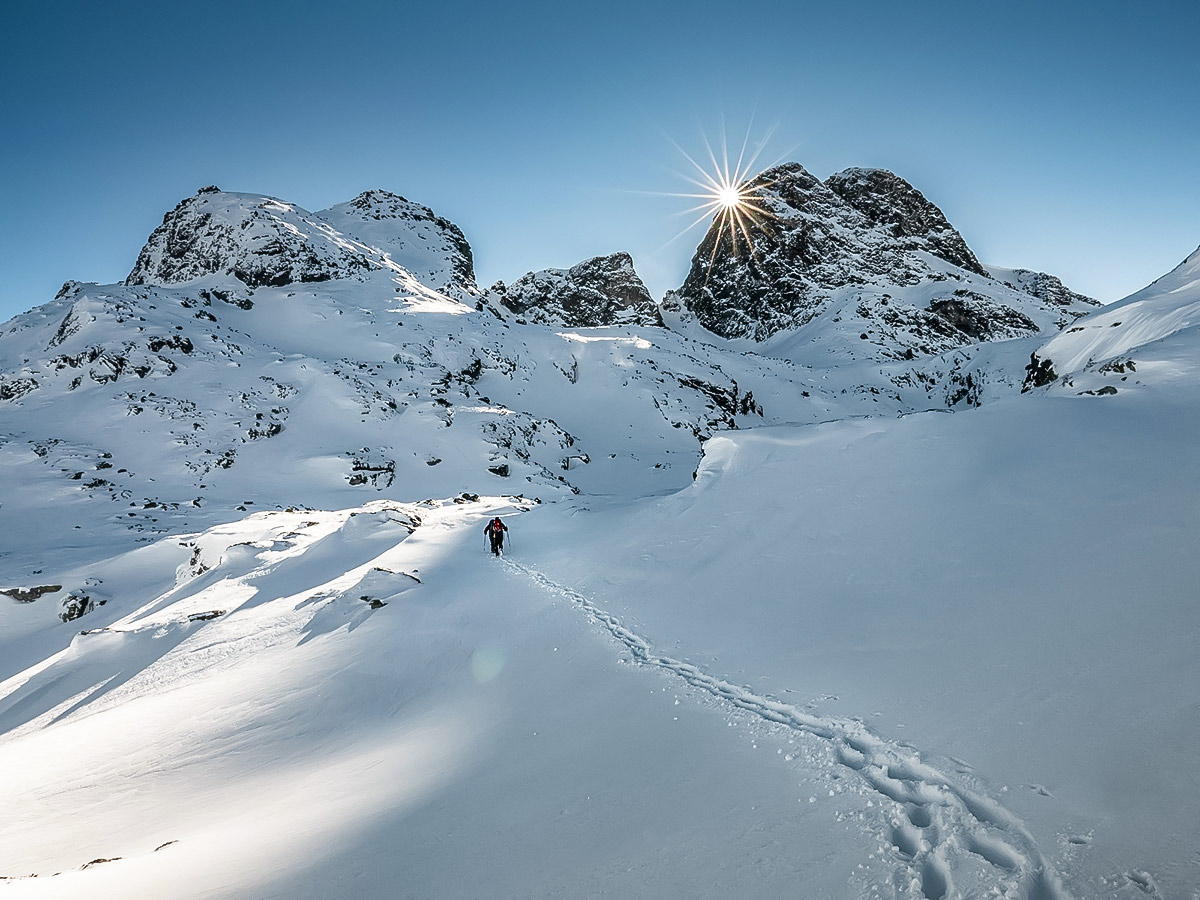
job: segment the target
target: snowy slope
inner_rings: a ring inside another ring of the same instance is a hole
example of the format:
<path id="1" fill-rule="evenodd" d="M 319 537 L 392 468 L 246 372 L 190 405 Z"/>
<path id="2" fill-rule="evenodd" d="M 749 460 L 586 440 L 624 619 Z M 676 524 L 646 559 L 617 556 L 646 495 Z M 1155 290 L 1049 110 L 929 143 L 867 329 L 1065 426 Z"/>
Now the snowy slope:
<path id="1" fill-rule="evenodd" d="M 1200 528 L 1200 384 L 1195 379 L 1149 403 L 1112 405 L 1090 397 L 1015 397 L 964 415 L 934 414 L 733 433 L 712 438 L 693 488 L 617 510 L 556 516 L 525 538 L 527 563 L 579 592 L 676 657 L 793 706 L 821 726 L 852 720 L 901 743 L 887 750 L 842 754 L 845 776 L 878 806 L 874 827 L 898 847 L 885 857 L 922 884 L 921 891 L 894 896 L 936 896 L 929 883 L 949 882 L 949 896 L 1088 897 L 1138 897 L 1138 873 L 1151 872 L 1164 897 L 1186 897 L 1200 877 L 1192 848 L 1200 815 L 1197 706 L 1200 568 L 1191 547 Z M 919 777 L 903 774 L 918 760 L 933 771 Z M 983 799 L 950 800 L 967 789 Z"/>
<path id="2" fill-rule="evenodd" d="M 877 249 L 927 273 L 899 293 L 885 272 L 830 293 L 816 318 L 760 341 L 718 337 L 677 309 L 660 325 L 564 326 L 557 287 L 522 295 L 550 324 L 523 324 L 493 311 L 475 288 L 465 238 L 424 206 L 378 191 L 316 214 L 262 195 L 202 191 L 166 216 L 125 285 L 68 284 L 56 300 L 0 326 L 0 716 L 0 768 L 22 774 L 0 790 L 0 890 L 16 897 L 787 896 L 921 900 L 1187 897 L 1200 876 L 1193 850 L 1199 791 L 1195 588 L 1200 387 L 1187 265 L 1128 301 L 1138 334 L 1044 391 L 1019 394 L 1026 361 L 1068 339 L 1108 341 L 1107 308 L 1047 342 L 1048 333 L 1089 306 L 1047 275 L 973 267 L 936 208 L 888 177 L 854 175 L 855 202 Z M 498 512 L 513 529 L 505 560 L 483 554 L 482 522 Z M 932 317 L 954 329 L 943 345 L 921 333 Z M 994 307 L 1017 311 L 1033 324 L 1009 330 Z M 1124 376 L 1115 401 L 1088 389 Z"/>
<path id="3" fill-rule="evenodd" d="M 1073 386 L 1076 380 L 1086 380 L 1089 386 L 1099 383 L 1111 391 L 1119 390 L 1113 380 L 1128 381 L 1129 373 L 1138 372 L 1135 383 L 1193 378 L 1197 361 L 1194 351 L 1200 320 L 1200 252 L 1199 248 L 1172 271 L 1145 288 L 1081 320 L 1036 350 L 1036 364 L 1048 363 L 1057 375 L 1062 376 L 1064 386 Z"/>

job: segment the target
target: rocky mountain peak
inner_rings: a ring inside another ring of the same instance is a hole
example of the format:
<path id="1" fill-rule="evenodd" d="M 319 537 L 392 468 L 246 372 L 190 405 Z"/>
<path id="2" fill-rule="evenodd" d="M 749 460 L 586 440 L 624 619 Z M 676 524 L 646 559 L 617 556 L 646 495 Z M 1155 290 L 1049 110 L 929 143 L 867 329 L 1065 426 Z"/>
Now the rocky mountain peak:
<path id="1" fill-rule="evenodd" d="M 952 226 L 938 207 L 926 199 L 923 194 L 904 179 L 887 170 L 875 168 L 850 168 L 830 176 L 825 183 L 831 190 L 865 216 L 871 225 L 889 227 L 894 237 L 908 248 L 927 251 L 959 267 L 986 277 L 987 273 L 958 231 Z"/>
<path id="2" fill-rule="evenodd" d="M 801 326 L 820 313 L 833 290 L 873 280 L 912 285 L 930 273 L 928 265 L 898 243 L 889 231 L 874 226 L 866 217 L 798 163 L 787 163 L 765 171 L 747 184 L 763 214 L 746 223 L 746 231 L 735 238 L 714 222 L 699 246 L 684 284 L 670 299 L 693 313 L 704 327 L 724 337 L 764 340 L 778 332 Z"/>
<path id="3" fill-rule="evenodd" d="M 790 332 L 789 350 L 827 360 L 905 359 L 935 355 L 975 342 L 1021 337 L 1056 328 L 1087 312 L 1088 301 L 1037 272 L 996 282 L 938 208 L 903 178 L 881 169 L 848 169 L 822 182 L 796 162 L 767 170 L 747 184 L 758 211 L 734 235 L 718 216 L 700 244 L 683 285 L 663 301 L 664 312 L 693 317 L 703 327 L 723 337 L 765 341 Z"/>
<path id="4" fill-rule="evenodd" d="M 662 325 L 662 320 L 656 304 L 635 269 L 629 253 L 619 252 L 585 260 L 565 270 L 549 269 L 528 273 L 508 285 L 498 284 L 489 291 L 489 300 L 493 299 L 504 309 L 531 322 L 572 327 L 596 327 L 614 325 Z"/>

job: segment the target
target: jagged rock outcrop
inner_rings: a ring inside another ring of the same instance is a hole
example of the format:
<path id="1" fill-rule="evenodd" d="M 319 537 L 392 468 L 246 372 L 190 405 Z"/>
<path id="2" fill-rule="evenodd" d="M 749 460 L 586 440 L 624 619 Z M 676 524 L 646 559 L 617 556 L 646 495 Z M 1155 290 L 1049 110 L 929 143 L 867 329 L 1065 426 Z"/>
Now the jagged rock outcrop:
<path id="1" fill-rule="evenodd" d="M 550 269 L 529 273 L 507 285 L 499 284 L 490 290 L 488 299 L 529 322 L 576 327 L 596 327 L 614 325 L 662 325 L 662 319 L 657 306 L 635 270 L 631 255 L 620 252 L 586 260 L 566 270 Z"/>
<path id="2" fill-rule="evenodd" d="M 703 327 L 724 337 L 764 341 L 790 331 L 807 336 L 810 357 L 891 360 L 940 354 L 974 342 L 1026 336 L 1054 328 L 1087 311 L 1093 302 L 1069 292 L 1055 294 L 1048 281 L 1036 283 L 1045 296 L 993 279 L 938 208 L 904 180 L 884 170 L 850 169 L 821 181 L 795 162 L 765 171 L 746 185 L 759 210 L 736 239 L 715 223 L 701 242 L 683 286 L 664 300 L 664 311 L 694 317 Z"/>
<path id="3" fill-rule="evenodd" d="M 957 230 L 951 225 L 939 208 L 925 198 L 923 194 L 904 179 L 887 170 L 872 168 L 850 168 L 829 177 L 825 183 L 832 191 L 865 216 L 870 225 L 890 228 L 893 236 L 908 249 L 927 251 L 959 267 L 987 277 L 988 273 L 980 263 Z"/>
<path id="4" fill-rule="evenodd" d="M 749 183 L 746 191 L 754 195 L 765 212 L 760 224 L 748 222 L 748 239 L 736 246 L 728 231 L 713 225 L 696 251 L 689 273 L 675 297 L 708 329 L 724 337 L 748 337 L 761 341 L 782 330 L 804 325 L 820 312 L 833 289 L 864 283 L 870 276 L 886 276 L 896 283 L 913 285 L 929 272 L 926 266 L 901 250 L 890 236 L 871 226 L 867 219 L 798 163 L 788 163 L 765 171 Z"/>

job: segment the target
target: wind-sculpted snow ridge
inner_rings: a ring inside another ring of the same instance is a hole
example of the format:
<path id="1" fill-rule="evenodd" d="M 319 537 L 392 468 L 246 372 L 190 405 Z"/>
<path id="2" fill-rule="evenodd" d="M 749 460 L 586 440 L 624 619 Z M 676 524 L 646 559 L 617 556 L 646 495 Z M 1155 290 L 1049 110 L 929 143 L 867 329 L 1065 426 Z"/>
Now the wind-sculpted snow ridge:
<path id="1" fill-rule="evenodd" d="M 963 896 L 954 886 L 954 868 L 976 856 L 992 866 L 991 894 L 1023 900 L 1071 900 L 1058 875 L 1038 849 L 1034 837 L 1018 818 L 986 794 L 960 784 L 950 776 L 922 760 L 919 752 L 875 735 L 858 719 L 810 714 L 778 700 L 711 675 L 696 665 L 657 653 L 650 643 L 588 598 L 525 565 L 506 559 L 503 564 L 513 573 L 530 579 L 545 590 L 568 600 L 598 624 L 629 653 L 634 663 L 686 682 L 690 687 L 773 725 L 815 736 L 831 745 L 840 764 L 853 771 L 892 808 L 891 826 L 886 838 L 907 861 L 896 885 L 905 885 L 926 900 Z"/>
<path id="2" fill-rule="evenodd" d="M 0 670 L 0 734 L 11 738 L 58 721 L 87 706 L 94 709 L 134 694 L 148 678 L 162 688 L 188 680 L 226 657 L 274 645 L 296 634 L 309 636 L 345 626 L 352 630 L 370 614 L 420 582 L 405 570 L 402 542 L 442 505 L 431 501 L 423 505 L 376 501 L 359 508 L 336 511 L 299 509 L 254 513 L 239 521 L 176 538 L 87 567 L 90 592 L 105 607 L 85 620 L 93 627 L 65 632 L 70 647 L 17 674 Z M 66 584 L 83 583 L 81 572 L 66 571 Z M 179 646 L 174 665 L 157 664 Z"/>
<path id="3" fill-rule="evenodd" d="M 795 162 L 763 171 L 746 186 L 764 212 L 747 223 L 747 233 L 736 238 L 713 225 L 701 243 L 682 287 L 664 300 L 664 311 L 695 320 L 718 335 L 764 342 L 764 353 L 805 354 L 806 361 L 893 360 L 934 356 L 969 345 L 1031 336 L 1057 329 L 1089 311 L 1095 302 L 1074 294 L 1051 293 L 1033 281 L 1003 283 L 992 278 L 940 210 L 903 179 L 887 171 L 854 169 L 831 176 L 824 184 Z"/>

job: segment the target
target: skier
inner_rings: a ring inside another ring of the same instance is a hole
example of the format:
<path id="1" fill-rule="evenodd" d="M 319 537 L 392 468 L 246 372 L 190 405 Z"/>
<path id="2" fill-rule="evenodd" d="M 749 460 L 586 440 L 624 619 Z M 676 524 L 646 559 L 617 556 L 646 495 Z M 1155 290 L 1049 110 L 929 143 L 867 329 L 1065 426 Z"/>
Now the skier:
<path id="1" fill-rule="evenodd" d="M 499 517 L 494 517 L 485 527 L 484 531 L 490 540 L 490 546 L 493 554 L 499 556 L 503 548 L 504 534 L 508 529 L 506 525 L 504 525 Z"/>

